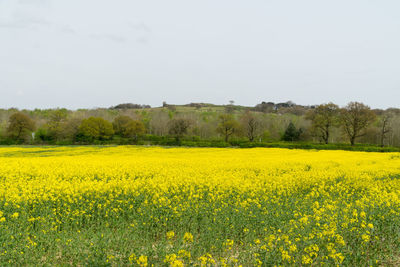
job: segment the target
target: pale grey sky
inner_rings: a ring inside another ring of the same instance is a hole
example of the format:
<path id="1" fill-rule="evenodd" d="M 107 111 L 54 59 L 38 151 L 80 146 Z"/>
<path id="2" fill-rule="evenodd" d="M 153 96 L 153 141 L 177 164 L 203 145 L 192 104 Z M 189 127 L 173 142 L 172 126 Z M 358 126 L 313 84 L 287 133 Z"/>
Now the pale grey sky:
<path id="1" fill-rule="evenodd" d="M 375 108 L 400 107 L 400 0 L 337 0 L 333 1 L 263 0 L 238 1 L 234 0 L 158 0 L 0 0 L 0 108 L 42 108 L 55 107 L 80 108 L 103 107 L 129 102 L 159 106 L 164 100 L 170 103 L 206 102 L 224 104 L 231 100 L 238 104 L 253 106 L 262 101 L 278 102 L 291 100 L 300 104 L 317 104 L 332 101 L 341 105 L 354 100 L 361 101 Z"/>

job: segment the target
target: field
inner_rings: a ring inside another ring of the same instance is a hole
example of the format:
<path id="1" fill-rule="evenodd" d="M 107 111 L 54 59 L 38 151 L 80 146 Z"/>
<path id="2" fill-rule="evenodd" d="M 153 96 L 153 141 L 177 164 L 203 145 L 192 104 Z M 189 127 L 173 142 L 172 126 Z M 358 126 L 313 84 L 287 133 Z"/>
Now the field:
<path id="1" fill-rule="evenodd" d="M 227 148 L 184 148 L 118 147 L 0 147 L 0 266 L 38 265 L 87 266 L 223 266 L 324 265 L 365 266 L 400 265 L 400 153 L 375 153 L 340 151 L 295 150 L 268 148 L 239 149 Z"/>

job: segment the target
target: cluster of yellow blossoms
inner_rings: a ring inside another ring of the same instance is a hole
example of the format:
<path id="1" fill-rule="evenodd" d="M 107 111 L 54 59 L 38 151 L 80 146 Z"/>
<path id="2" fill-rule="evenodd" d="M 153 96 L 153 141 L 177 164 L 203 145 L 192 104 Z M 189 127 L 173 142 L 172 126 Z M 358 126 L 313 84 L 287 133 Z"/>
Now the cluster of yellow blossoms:
<path id="1" fill-rule="evenodd" d="M 129 147 L 131 146 L 92 147 L 16 147 L 0 148 L 0 265 L 43 265 L 47 264 L 165 266 L 214 266 L 333 265 L 380 265 L 390 261 L 389 256 L 400 247 L 400 154 L 335 151 L 321 151 L 253 148 L 249 149 Z"/>

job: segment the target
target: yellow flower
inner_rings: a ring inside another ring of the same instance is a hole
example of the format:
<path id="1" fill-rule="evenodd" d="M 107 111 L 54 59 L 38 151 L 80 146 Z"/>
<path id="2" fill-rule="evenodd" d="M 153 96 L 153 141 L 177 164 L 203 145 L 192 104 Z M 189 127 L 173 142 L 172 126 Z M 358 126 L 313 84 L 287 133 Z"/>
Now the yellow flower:
<path id="1" fill-rule="evenodd" d="M 169 233 L 168 231 L 166 235 L 168 240 L 172 239 L 172 237 L 173 239 L 175 235 L 174 231 L 169 231 Z"/>
<path id="2" fill-rule="evenodd" d="M 183 250 L 179 250 L 178 252 L 179 258 L 185 259 L 189 260 L 191 257 L 191 253 L 188 251 L 181 249 Z"/>
<path id="3" fill-rule="evenodd" d="M 201 264 L 201 266 L 206 266 L 208 264 L 215 264 L 215 260 L 213 259 L 211 254 L 208 253 L 204 255 L 200 257 L 199 256 L 199 260 Z"/>
<path id="4" fill-rule="evenodd" d="M 177 258 L 177 255 L 175 254 L 169 254 L 168 256 L 167 254 L 164 260 L 164 263 L 170 263 L 174 262 Z"/>
<path id="5" fill-rule="evenodd" d="M 224 243 L 223 245 L 225 246 L 227 250 L 231 250 L 233 246 L 234 242 L 233 240 L 229 239 L 227 239 Z"/>
<path id="6" fill-rule="evenodd" d="M 136 262 L 136 258 L 137 259 L 135 254 L 133 252 L 129 257 L 129 262 L 132 264 L 135 260 Z"/>
<path id="7" fill-rule="evenodd" d="M 313 262 L 312 258 L 311 258 L 307 255 L 303 255 L 302 258 L 302 264 L 306 264 L 307 265 L 312 263 Z"/>
<path id="8" fill-rule="evenodd" d="M 184 239 L 184 243 L 192 243 L 193 241 L 193 235 L 191 233 L 187 232 L 184 234 L 183 241 Z"/>
<path id="9" fill-rule="evenodd" d="M 148 266 L 147 257 L 148 256 L 142 255 L 137 259 L 137 264 L 140 264 L 138 265 L 142 267 L 146 267 Z"/>
<path id="10" fill-rule="evenodd" d="M 363 234 L 362 236 L 362 240 L 366 243 L 370 241 L 370 236 L 366 234 Z"/>

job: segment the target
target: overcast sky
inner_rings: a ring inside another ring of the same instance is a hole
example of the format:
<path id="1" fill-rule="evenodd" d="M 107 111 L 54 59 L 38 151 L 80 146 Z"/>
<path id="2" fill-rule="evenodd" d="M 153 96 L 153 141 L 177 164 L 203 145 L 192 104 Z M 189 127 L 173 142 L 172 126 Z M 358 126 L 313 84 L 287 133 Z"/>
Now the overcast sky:
<path id="1" fill-rule="evenodd" d="M 82 108 L 105 107 L 128 102 L 160 106 L 163 102 L 181 104 L 192 102 L 205 102 L 224 104 L 233 99 L 236 104 L 252 106 L 263 101 L 281 102 L 290 100 L 300 104 L 317 104 L 331 101 L 343 105 L 350 101 L 361 101 L 375 108 L 400 107 L 400 0 L 337 0 L 333 1 L 265 0 L 238 1 L 232 0 L 158 0 L 0 0 L 0 108 L 48 108 L 53 107 Z"/>

